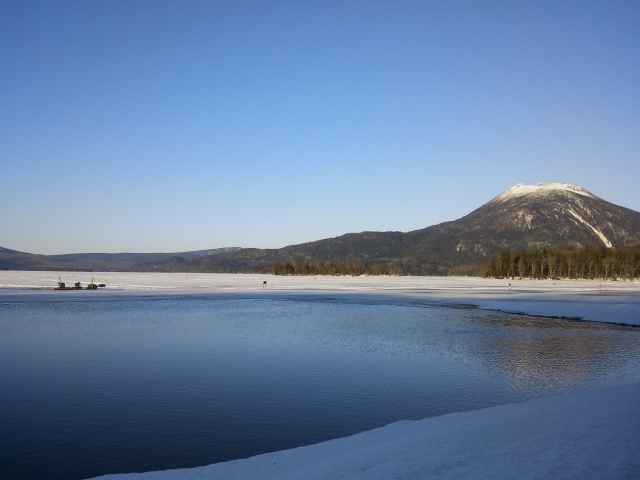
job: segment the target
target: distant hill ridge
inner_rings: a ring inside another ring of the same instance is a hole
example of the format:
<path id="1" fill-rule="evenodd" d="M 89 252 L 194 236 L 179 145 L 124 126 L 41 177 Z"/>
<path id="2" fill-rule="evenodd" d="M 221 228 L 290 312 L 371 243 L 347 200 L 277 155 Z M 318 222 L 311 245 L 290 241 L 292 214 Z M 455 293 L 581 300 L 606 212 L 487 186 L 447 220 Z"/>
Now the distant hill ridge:
<path id="1" fill-rule="evenodd" d="M 145 262 L 155 262 L 169 257 L 192 258 L 198 258 L 210 255 L 232 252 L 240 249 L 240 247 L 231 247 L 194 251 L 170 253 L 91 253 L 48 255 L 30 254 L 0 247 L 0 270 L 31 270 L 60 271 L 129 271 L 134 264 Z"/>
<path id="2" fill-rule="evenodd" d="M 123 268 L 132 271 L 178 272 L 271 272 L 273 265 L 284 260 L 329 260 L 337 262 L 357 262 L 365 266 L 379 265 L 385 273 L 411 275 L 477 274 L 477 266 L 507 250 L 521 250 L 546 247 L 567 248 L 589 245 L 622 246 L 640 244 L 640 213 L 605 201 L 580 186 L 566 183 L 542 183 L 537 185 L 516 185 L 460 219 L 409 232 L 361 232 L 275 249 L 244 248 L 205 256 L 177 254 L 154 260 L 143 260 Z"/>
<path id="3" fill-rule="evenodd" d="M 107 253 L 89 253 L 75 254 L 55 255 L 59 258 L 74 260 L 95 260 L 118 261 L 123 261 L 135 263 L 157 261 L 162 259 L 171 257 L 194 258 L 223 253 L 233 252 L 240 249 L 240 247 L 225 247 L 221 248 L 193 251 L 169 253 L 117 253 L 113 254 Z"/>

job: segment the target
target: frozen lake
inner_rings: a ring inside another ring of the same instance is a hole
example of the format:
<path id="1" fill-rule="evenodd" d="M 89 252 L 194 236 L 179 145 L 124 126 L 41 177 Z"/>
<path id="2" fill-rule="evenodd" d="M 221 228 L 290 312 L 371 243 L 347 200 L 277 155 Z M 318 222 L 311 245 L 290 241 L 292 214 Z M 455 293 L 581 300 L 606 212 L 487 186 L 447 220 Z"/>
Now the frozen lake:
<path id="1" fill-rule="evenodd" d="M 439 306 L 456 305 L 550 317 L 570 317 L 584 320 L 640 326 L 640 281 L 528 280 L 486 279 L 471 277 L 303 277 L 242 274 L 209 274 L 84 272 L 34 272 L 0 271 L 0 302 L 102 301 L 109 300 L 167 298 L 210 298 L 214 297 L 300 299 L 320 295 L 345 302 L 394 303 Z M 96 291 L 77 291 L 53 292 L 49 289 L 57 284 L 59 273 L 68 286 L 80 281 L 84 287 L 93 277 L 97 283 L 107 283 L 107 288 Z"/>
<path id="2" fill-rule="evenodd" d="M 539 318 L 468 308 L 363 301 L 364 296 L 338 296 L 318 290 L 294 298 L 214 296 L 97 297 L 86 294 L 107 292 L 26 292 L 14 284 L 0 306 L 0 461 L 3 478 L 79 479 L 104 474 L 199 466 L 299 446 L 350 435 L 401 420 L 423 418 L 547 396 L 640 381 L 640 328 Z M 231 285 L 237 276 L 225 277 Z M 366 286 L 372 279 L 359 279 Z"/>

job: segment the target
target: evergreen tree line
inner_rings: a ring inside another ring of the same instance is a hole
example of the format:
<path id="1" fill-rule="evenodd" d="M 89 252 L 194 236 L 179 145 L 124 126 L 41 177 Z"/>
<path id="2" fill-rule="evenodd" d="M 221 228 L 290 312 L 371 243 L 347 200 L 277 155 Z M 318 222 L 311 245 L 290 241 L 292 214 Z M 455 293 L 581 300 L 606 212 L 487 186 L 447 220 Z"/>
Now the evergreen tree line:
<path id="1" fill-rule="evenodd" d="M 259 265 L 248 270 L 252 273 L 271 273 L 275 275 L 309 275 L 352 276 L 366 275 L 377 276 L 404 276 L 408 275 L 419 276 L 440 276 L 453 275 L 478 276 L 478 265 L 465 265 L 451 266 L 422 262 L 415 259 L 384 259 L 377 263 L 368 264 L 357 261 L 344 261 L 308 259 L 303 260 L 297 259 L 289 259 L 270 265 Z"/>
<path id="2" fill-rule="evenodd" d="M 344 262 L 328 260 L 300 260 L 290 259 L 274 264 L 271 269 L 271 273 L 275 275 L 331 275 L 340 276 L 347 275 L 352 276 L 367 275 L 384 275 L 382 267 L 378 264 L 367 266 L 355 261 L 344 261 Z"/>
<path id="3" fill-rule="evenodd" d="M 487 264 L 480 267 L 480 276 L 495 278 L 569 279 L 574 279 L 631 280 L 640 277 L 640 245 L 614 248 L 587 246 L 575 249 L 556 249 L 548 247 L 534 250 L 515 252 L 505 251 L 498 257 L 493 259 Z"/>

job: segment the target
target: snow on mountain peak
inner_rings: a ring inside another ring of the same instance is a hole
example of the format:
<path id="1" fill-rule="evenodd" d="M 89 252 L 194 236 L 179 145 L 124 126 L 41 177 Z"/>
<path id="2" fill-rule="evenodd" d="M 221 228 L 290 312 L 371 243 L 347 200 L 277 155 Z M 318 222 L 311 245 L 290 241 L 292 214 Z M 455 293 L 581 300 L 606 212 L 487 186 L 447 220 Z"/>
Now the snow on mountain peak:
<path id="1" fill-rule="evenodd" d="M 582 187 L 577 185 L 566 183 L 560 183 L 548 182 L 532 185 L 518 184 L 504 192 L 493 200 L 491 202 L 503 202 L 518 197 L 532 195 L 532 194 L 543 195 L 558 191 L 565 191 L 592 198 L 598 198 Z"/>

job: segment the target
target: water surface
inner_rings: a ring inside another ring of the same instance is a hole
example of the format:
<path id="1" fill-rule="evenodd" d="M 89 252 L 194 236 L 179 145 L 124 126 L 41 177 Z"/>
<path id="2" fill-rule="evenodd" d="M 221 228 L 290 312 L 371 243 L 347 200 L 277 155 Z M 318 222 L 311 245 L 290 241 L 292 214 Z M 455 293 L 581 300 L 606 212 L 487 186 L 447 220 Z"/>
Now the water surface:
<path id="1" fill-rule="evenodd" d="M 317 301 L 239 300 L 177 300 L 12 304 L 0 305 L 0 478 L 78 479 L 104 474 L 199 466 L 346 436 L 403 419 L 416 419 L 574 391 L 640 381 L 640 330 L 616 326 L 533 318 L 478 310 L 330 303 L 318 297 Z"/>

